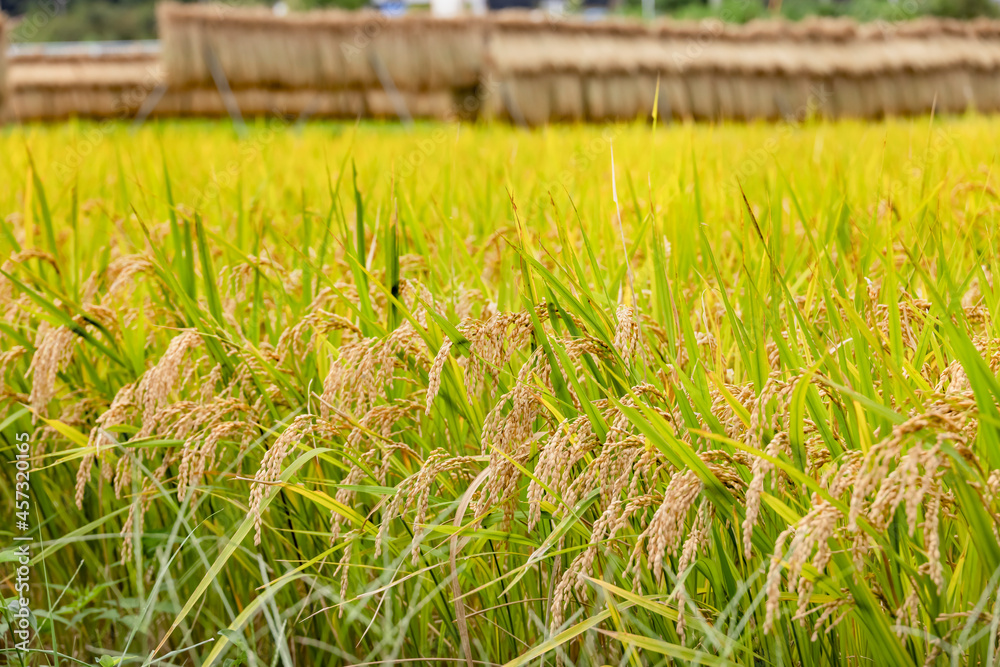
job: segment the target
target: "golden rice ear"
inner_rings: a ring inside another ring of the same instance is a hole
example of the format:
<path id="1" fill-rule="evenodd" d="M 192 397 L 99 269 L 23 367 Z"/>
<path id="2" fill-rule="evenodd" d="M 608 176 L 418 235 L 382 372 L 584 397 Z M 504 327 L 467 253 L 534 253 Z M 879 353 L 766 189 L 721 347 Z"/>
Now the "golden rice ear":
<path id="1" fill-rule="evenodd" d="M 617 307 L 616 314 L 617 323 L 615 328 L 613 345 L 626 363 L 631 363 L 638 347 L 641 343 L 640 338 L 640 330 L 636 310 L 632 305 L 621 304 Z"/>
<path id="2" fill-rule="evenodd" d="M 137 394 L 142 402 L 144 422 L 149 422 L 158 411 L 168 405 L 171 395 L 177 386 L 183 372 L 186 357 L 189 351 L 203 344 L 201 335 L 193 330 L 187 330 L 174 337 L 156 365 L 144 374 L 137 388 Z"/>
<path id="3" fill-rule="evenodd" d="M 268 449 L 261 461 L 260 467 L 254 477 L 254 481 L 251 485 L 248 516 L 254 520 L 254 544 L 259 545 L 261 541 L 262 520 L 261 503 L 272 491 L 271 487 L 280 479 L 284 460 L 301 439 L 314 432 L 315 417 L 311 415 L 300 415 L 294 419 L 276 439 Z"/>
<path id="4" fill-rule="evenodd" d="M 53 326 L 43 321 L 37 331 L 35 343 L 36 350 L 28 370 L 32 380 L 29 402 L 36 418 L 47 416 L 49 403 L 56 395 L 56 375 L 67 368 L 80 338 L 67 326 Z"/>
<path id="5" fill-rule="evenodd" d="M 17 361 L 24 357 L 27 351 L 22 345 L 16 345 L 0 354 L 0 386 L 5 382 L 8 372 Z"/>

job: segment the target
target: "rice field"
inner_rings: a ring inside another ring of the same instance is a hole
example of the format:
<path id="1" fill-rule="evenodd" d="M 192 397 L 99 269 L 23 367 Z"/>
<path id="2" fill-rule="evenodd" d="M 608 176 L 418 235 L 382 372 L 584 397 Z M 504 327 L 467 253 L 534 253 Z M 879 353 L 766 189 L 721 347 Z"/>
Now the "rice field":
<path id="1" fill-rule="evenodd" d="M 227 125 L 192 121 L 144 126 L 78 123 L 3 129 L 0 135 L 0 358 L 2 655 L 10 665 L 409 665 L 997 665 L 1000 618 L 1000 381 L 997 120 L 973 116 L 860 124 L 555 126 L 531 131 L 492 125 L 253 124 L 242 139 Z"/>

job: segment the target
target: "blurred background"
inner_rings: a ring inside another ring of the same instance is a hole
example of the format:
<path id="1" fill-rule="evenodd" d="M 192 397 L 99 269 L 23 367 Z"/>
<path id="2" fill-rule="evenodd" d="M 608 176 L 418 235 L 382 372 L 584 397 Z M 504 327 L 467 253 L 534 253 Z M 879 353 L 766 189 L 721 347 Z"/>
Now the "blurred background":
<path id="1" fill-rule="evenodd" d="M 878 119 L 884 117 L 1000 111 L 1000 28 L 995 0 L 280 0 L 275 4 L 152 2 L 148 0 L 3 0 L 0 33 L 9 46 L 0 47 L 0 122 L 51 121 L 74 117 L 142 122 L 151 117 L 228 117 L 242 135 L 250 117 L 301 123 L 311 119 L 380 119 L 409 125 L 416 121 L 501 121 L 523 126 L 581 122 L 686 121 L 802 121 L 813 117 Z"/>
<path id="2" fill-rule="evenodd" d="M 769 0 L 644 0 L 623 0 L 489 0 L 489 8 L 495 10 L 510 6 L 534 8 L 570 14 L 674 17 L 680 19 L 698 19 L 715 17 L 728 22 L 743 23 L 775 15 L 796 21 L 809 16 L 841 16 L 863 21 L 893 21 L 928 16 L 960 18 L 991 17 L 998 15 L 1000 6 L 995 0 Z M 155 0 L 0 0 L 0 9 L 14 19 L 14 29 L 10 37 L 11 42 L 57 42 L 152 39 L 156 37 Z M 325 8 L 358 9 L 364 7 L 378 7 L 391 13 L 427 11 L 430 0 L 282 0 L 277 11 Z M 29 30 L 16 30 L 16 21 L 33 16 L 46 17 L 41 28 Z"/>

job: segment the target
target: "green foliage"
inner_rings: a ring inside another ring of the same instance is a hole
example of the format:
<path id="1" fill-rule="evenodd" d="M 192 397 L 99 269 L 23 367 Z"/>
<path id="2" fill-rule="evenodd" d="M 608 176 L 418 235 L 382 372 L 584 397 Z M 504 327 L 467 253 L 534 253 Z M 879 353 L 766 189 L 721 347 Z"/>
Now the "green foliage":
<path id="1" fill-rule="evenodd" d="M 754 19 L 766 17 L 767 13 L 766 5 L 761 2 L 742 0 L 724 0 L 717 8 L 709 5 L 700 3 L 690 3 L 676 6 L 669 14 L 679 19 L 696 20 L 710 18 L 719 18 L 723 21 L 742 24 Z"/>
<path id="2" fill-rule="evenodd" d="M 811 16 L 849 17 L 861 22 L 880 21 L 905 21 L 927 16 L 939 16 L 966 19 L 998 16 L 997 4 L 989 0 L 902 0 L 895 2 L 888 0 L 782 0 L 778 16 L 790 20 L 799 20 Z M 717 18 L 727 22 L 742 24 L 755 19 L 773 18 L 774 14 L 768 10 L 768 4 L 763 0 L 723 0 L 717 5 L 699 1 L 681 0 L 657 0 L 656 9 L 659 16 L 696 20 L 711 18 Z M 627 0 L 623 8 L 626 13 L 635 14 L 641 10 L 641 0 Z"/>
<path id="3" fill-rule="evenodd" d="M 35 8 L 29 11 L 24 20 L 12 33 L 10 41 L 29 42 L 117 40 L 130 40 L 153 39 L 157 37 L 154 3 L 123 4 L 106 0 L 87 0 L 68 3 L 67 9 L 61 13 L 52 13 L 46 4 L 44 9 Z"/>
<path id="4" fill-rule="evenodd" d="M 996 17 L 1000 12 L 996 3 L 989 0 L 937 0 L 931 6 L 931 11 L 934 15 L 960 19 L 971 19 L 982 16 L 987 17 Z"/>
<path id="5" fill-rule="evenodd" d="M 367 0 L 292 0 L 289 4 L 292 8 L 305 10 L 323 8 L 337 8 L 351 10 L 361 9 L 372 4 Z"/>

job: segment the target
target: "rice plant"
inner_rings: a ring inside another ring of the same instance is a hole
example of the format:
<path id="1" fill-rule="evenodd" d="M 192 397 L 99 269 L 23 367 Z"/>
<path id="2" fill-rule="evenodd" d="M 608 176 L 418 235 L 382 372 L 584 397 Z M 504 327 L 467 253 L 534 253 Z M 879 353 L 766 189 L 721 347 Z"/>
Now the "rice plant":
<path id="1" fill-rule="evenodd" d="M 264 665 L 361 664 L 644 665 L 996 665 L 1000 616 L 1000 415 L 995 148 L 995 120 L 970 118 L 802 125 L 553 127 L 531 132 L 497 126 L 255 125 L 244 139 L 210 123 L 167 123 L 140 129 L 80 123 L 3 131 L 0 306 L 4 507 L 16 508 L 15 469 L 23 433 L 31 436 L 32 637 L 28 653 L 15 648 L 17 597 L 13 523 L 4 524 L 3 653 L 10 664 Z"/>

